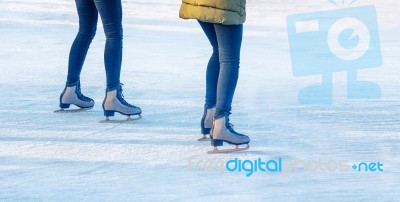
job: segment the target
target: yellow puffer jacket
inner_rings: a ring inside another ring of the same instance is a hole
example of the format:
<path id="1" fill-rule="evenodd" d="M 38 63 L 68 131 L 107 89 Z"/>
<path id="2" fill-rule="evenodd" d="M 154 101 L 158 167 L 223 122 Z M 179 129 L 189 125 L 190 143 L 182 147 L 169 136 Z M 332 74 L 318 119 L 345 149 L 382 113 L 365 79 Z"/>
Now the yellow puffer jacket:
<path id="1" fill-rule="evenodd" d="M 246 12 L 245 10 L 246 0 L 182 0 L 182 4 L 180 10 L 179 17 L 185 19 L 196 19 L 205 22 L 222 24 L 227 25 L 234 25 L 243 24 L 246 19 Z"/>

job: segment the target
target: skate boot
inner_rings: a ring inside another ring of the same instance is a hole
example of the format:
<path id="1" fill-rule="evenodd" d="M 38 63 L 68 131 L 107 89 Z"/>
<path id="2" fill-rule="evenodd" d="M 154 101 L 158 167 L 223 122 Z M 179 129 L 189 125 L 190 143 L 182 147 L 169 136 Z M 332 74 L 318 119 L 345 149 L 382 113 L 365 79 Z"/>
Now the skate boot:
<path id="1" fill-rule="evenodd" d="M 127 101 L 126 102 L 122 93 L 122 83 L 121 86 L 116 90 L 106 92 L 106 96 L 103 102 L 102 107 L 103 105 L 104 115 L 106 116 L 106 120 L 105 121 L 101 121 L 101 123 L 106 122 L 125 122 L 135 120 L 137 120 L 141 118 L 141 114 L 142 112 L 140 108 L 130 104 Z M 129 117 L 125 120 L 110 120 L 109 118 L 110 116 L 114 116 L 115 112 L 128 116 Z M 137 116 L 133 118 L 130 117 L 133 116 Z"/>
<path id="2" fill-rule="evenodd" d="M 220 118 L 216 119 L 214 118 L 213 122 L 213 126 L 211 132 L 211 145 L 215 147 L 214 148 L 213 150 L 208 152 L 209 153 L 228 153 L 237 151 L 241 151 L 249 149 L 249 145 L 250 139 L 248 136 L 241 134 L 237 133 L 233 128 L 232 124 L 229 123 L 229 118 L 227 113 L 226 115 Z M 216 147 L 221 146 L 223 146 L 223 142 L 229 143 L 230 144 L 235 145 L 235 149 L 228 149 L 220 150 Z M 245 145 L 247 146 L 243 148 L 239 148 L 239 145 Z"/>
<path id="3" fill-rule="evenodd" d="M 203 137 L 197 140 L 200 141 L 206 141 L 208 140 L 207 135 L 209 135 L 212 127 L 213 120 L 213 116 L 215 115 L 216 110 L 215 106 L 214 108 L 207 109 L 207 108 L 204 109 L 204 113 L 202 118 L 201 121 L 201 132 L 203 135 Z"/>
<path id="4" fill-rule="evenodd" d="M 94 100 L 85 96 L 81 93 L 80 84 L 79 80 L 78 82 L 77 82 L 73 84 L 67 84 L 60 96 L 60 103 L 59 105 L 61 109 L 54 112 L 73 112 L 91 109 L 94 105 L 95 104 Z M 77 109 L 67 110 L 70 106 L 71 104 L 76 106 L 80 108 L 81 109 Z"/>

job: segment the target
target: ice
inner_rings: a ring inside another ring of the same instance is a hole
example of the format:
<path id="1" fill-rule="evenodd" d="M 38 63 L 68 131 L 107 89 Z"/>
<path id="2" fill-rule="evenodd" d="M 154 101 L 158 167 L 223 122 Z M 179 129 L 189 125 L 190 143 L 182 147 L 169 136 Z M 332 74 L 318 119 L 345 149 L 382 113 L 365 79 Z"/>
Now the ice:
<path id="1" fill-rule="evenodd" d="M 212 149 L 208 142 L 196 142 L 201 137 L 199 123 L 203 109 L 205 68 L 211 47 L 195 21 L 185 21 L 178 18 L 179 0 L 124 0 L 124 53 L 122 78 L 125 98 L 143 108 L 143 120 L 122 124 L 98 124 L 103 118 L 101 104 L 104 96 L 105 78 L 103 60 L 104 34 L 100 25 L 88 55 L 81 78 L 83 92 L 96 101 L 95 109 L 87 112 L 70 114 L 53 114 L 58 107 L 58 98 L 64 86 L 69 49 L 77 30 L 77 19 L 73 0 L 51 0 L 0 0 L 0 91 L 2 95 L 0 105 L 0 201 L 298 201 L 397 201 L 400 196 L 400 156 L 400 93 L 399 70 L 400 24 L 394 21 L 400 17 L 398 1 L 358 1 L 351 6 L 375 5 L 377 9 L 384 65 L 379 68 L 360 70 L 360 78 L 380 84 L 383 98 L 375 100 L 347 100 L 346 93 L 345 73 L 334 73 L 334 99 L 332 105 L 299 105 L 296 95 L 301 88 L 320 81 L 320 76 L 294 77 L 291 70 L 290 54 L 286 30 L 286 15 L 340 8 L 326 1 L 262 0 L 248 1 L 248 20 L 245 26 L 240 77 L 231 118 L 237 130 L 251 136 L 251 150 L 242 153 L 209 155 L 207 151 Z M 256 173 L 247 178 L 245 173 L 210 170 L 194 167 L 190 162 L 226 160 L 236 158 L 253 160 L 259 157 L 265 159 L 282 158 L 286 160 L 345 160 L 352 163 L 379 161 L 384 163 L 384 173 L 342 172 Z"/>

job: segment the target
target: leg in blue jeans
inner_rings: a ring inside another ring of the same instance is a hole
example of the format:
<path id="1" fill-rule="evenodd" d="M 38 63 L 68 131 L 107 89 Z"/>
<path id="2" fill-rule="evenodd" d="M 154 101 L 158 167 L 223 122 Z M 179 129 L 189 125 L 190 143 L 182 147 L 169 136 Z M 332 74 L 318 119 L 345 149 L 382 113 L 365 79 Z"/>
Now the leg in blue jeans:
<path id="1" fill-rule="evenodd" d="M 68 72 L 67 81 L 67 85 L 73 84 L 79 81 L 80 76 L 83 65 L 90 45 L 94 36 L 95 37 L 98 18 L 98 12 L 95 5 L 93 1 L 87 0 L 77 0 L 75 1 L 79 19 L 79 30 L 77 35 L 72 45 L 69 56 Z"/>
<path id="2" fill-rule="evenodd" d="M 217 98 L 217 90 L 218 80 L 220 69 L 219 55 L 218 42 L 216 32 L 214 28 L 214 24 L 208 23 L 206 23 L 199 21 L 200 24 L 207 37 L 210 42 L 213 49 L 213 51 L 208 63 L 206 73 L 206 88 L 205 103 L 205 107 L 208 109 L 212 108 L 216 106 Z"/>
<path id="3" fill-rule="evenodd" d="M 210 59 L 207 67 L 206 84 L 206 107 L 209 108 L 216 106 L 216 113 L 214 117 L 219 118 L 227 114 L 230 114 L 233 97 L 238 79 L 240 58 L 240 53 L 243 31 L 243 25 L 226 25 L 207 23 L 199 21 L 202 28 L 210 42 L 213 48 L 213 53 Z"/>
<path id="4" fill-rule="evenodd" d="M 104 54 L 104 61 L 107 79 L 107 90 L 114 90 L 119 88 L 122 56 L 122 37 L 123 33 L 122 28 L 122 9 L 121 0 L 75 0 L 79 18 L 79 31 L 71 48 L 69 62 L 67 84 L 71 84 L 79 81 L 80 75 L 86 55 L 92 40 L 95 34 L 98 18 L 98 14 L 100 14 L 106 37 L 106 42 Z"/>
<path id="5" fill-rule="evenodd" d="M 121 0 L 93 0 L 100 15 L 104 29 L 106 37 L 106 42 L 104 56 L 104 60 L 107 79 L 107 91 L 110 91 L 118 89 L 120 85 L 120 78 L 122 58 L 122 41 L 123 37 L 122 20 L 122 9 Z"/>

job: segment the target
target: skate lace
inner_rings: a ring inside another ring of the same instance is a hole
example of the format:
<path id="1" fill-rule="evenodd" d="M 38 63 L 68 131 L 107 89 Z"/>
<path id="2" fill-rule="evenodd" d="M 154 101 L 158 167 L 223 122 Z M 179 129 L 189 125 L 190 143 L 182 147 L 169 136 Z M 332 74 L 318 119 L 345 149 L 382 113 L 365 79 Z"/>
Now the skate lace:
<path id="1" fill-rule="evenodd" d="M 90 101 L 92 100 L 88 97 L 84 96 L 81 92 L 80 82 L 76 87 L 76 93 L 79 99 L 86 101 Z"/>
<path id="2" fill-rule="evenodd" d="M 242 136 L 243 136 L 243 135 L 239 133 L 234 130 L 234 125 L 229 122 L 229 117 L 228 119 L 228 123 L 226 125 L 227 129 L 231 132 L 237 135 Z"/>
<path id="3" fill-rule="evenodd" d="M 231 124 L 230 123 L 227 127 L 228 130 L 232 133 L 239 136 L 244 136 L 244 135 L 237 132 L 233 129 L 233 125 Z"/>
<path id="4" fill-rule="evenodd" d="M 122 86 L 125 84 L 121 83 L 120 86 L 120 88 L 118 92 L 117 96 L 120 102 L 124 105 L 131 107 L 136 108 L 136 106 L 129 104 L 124 98 L 124 96 L 122 92 L 123 92 Z"/>

